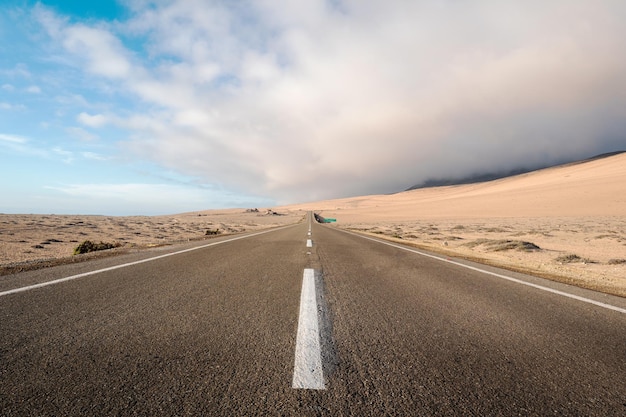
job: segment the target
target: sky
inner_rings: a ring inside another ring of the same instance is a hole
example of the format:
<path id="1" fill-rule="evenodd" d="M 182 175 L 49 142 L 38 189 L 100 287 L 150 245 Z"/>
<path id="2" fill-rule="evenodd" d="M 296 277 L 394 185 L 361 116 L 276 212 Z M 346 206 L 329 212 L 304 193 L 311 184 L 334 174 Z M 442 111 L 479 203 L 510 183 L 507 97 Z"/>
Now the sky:
<path id="1" fill-rule="evenodd" d="M 626 149 L 626 2 L 621 0 L 473 1 L 443 0 L 180 0 L 54 1 L 4 0 L 0 5 L 0 213 L 152 215 L 231 207 L 265 207 L 343 197 L 398 192 L 428 179 L 458 177 L 544 165 Z"/>

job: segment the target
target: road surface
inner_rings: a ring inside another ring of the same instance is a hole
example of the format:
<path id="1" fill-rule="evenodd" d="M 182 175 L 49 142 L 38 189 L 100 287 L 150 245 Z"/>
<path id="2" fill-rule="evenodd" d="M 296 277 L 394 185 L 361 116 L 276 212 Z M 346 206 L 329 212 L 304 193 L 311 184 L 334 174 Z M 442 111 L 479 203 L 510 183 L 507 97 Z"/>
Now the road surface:
<path id="1" fill-rule="evenodd" d="M 536 278 L 453 260 L 441 259 L 313 223 L 308 215 L 303 223 L 263 233 L 219 238 L 195 244 L 0 277 L 0 416 L 157 415 L 460 415 L 545 416 L 549 415 L 626 416 L 626 300 L 546 282 Z"/>

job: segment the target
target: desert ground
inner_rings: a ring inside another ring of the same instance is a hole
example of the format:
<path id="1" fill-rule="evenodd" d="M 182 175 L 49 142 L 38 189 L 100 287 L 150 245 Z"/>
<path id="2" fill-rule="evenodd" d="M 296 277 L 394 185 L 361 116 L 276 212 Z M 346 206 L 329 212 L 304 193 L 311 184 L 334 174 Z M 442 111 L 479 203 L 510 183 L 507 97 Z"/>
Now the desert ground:
<path id="1" fill-rule="evenodd" d="M 113 217 L 109 216 L 0 214 L 0 275 L 66 262 L 192 240 L 209 239 L 217 235 L 231 234 L 297 223 L 310 210 L 338 221 L 327 225 L 372 235 L 452 256 L 456 256 L 626 297 L 626 153 L 614 156 L 552 168 L 484 183 L 428 188 L 387 195 L 376 195 L 315 202 L 253 211 L 243 209 L 213 210 L 164 216 Z M 73 255 L 75 247 L 87 240 L 114 244 L 116 248 L 96 254 Z"/>
<path id="2" fill-rule="evenodd" d="M 212 210 L 163 216 L 113 216 L 0 214 L 0 275 L 49 266 L 61 263 L 81 261 L 94 257 L 113 255 L 130 251 L 196 240 L 203 240 L 225 235 L 276 227 L 301 221 L 303 217 L 300 213 L 279 213 L 269 209 L 255 211 L 248 209 L 230 209 L 228 210 Z M 108 243 L 116 247 L 110 250 L 74 255 L 75 249 L 84 241 Z"/>
<path id="3" fill-rule="evenodd" d="M 283 210 L 315 210 L 323 216 L 338 220 L 328 225 L 365 233 L 452 256 L 456 256 L 626 297 L 626 152 L 614 156 L 536 171 L 530 173 L 488 182 L 465 185 L 426 188 L 389 195 L 378 195 L 334 200 L 282 207 Z"/>

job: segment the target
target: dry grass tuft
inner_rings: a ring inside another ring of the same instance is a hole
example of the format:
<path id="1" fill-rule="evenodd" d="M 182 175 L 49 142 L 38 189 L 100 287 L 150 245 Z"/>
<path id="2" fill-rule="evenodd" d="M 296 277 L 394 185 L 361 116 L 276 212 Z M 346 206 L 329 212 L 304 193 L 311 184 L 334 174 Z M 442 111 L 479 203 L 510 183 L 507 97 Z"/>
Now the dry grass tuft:
<path id="1" fill-rule="evenodd" d="M 478 239 L 471 242 L 469 242 L 464 245 L 470 248 L 474 248 L 478 246 L 484 246 L 487 250 L 495 252 L 505 251 L 510 250 L 515 250 L 527 252 L 542 250 L 539 246 L 531 242 L 516 240 L 502 240 L 482 239 Z"/>
<path id="2" fill-rule="evenodd" d="M 95 243 L 91 241 L 87 240 L 77 246 L 74 251 L 74 255 L 83 254 L 98 251 L 111 249 L 116 248 L 122 245 L 119 243 L 109 243 L 105 242 Z"/>
<path id="3" fill-rule="evenodd" d="M 555 261 L 562 264 L 575 263 L 593 263 L 595 262 L 587 258 L 583 258 L 575 254 L 565 254 L 567 255 L 562 255 L 556 258 Z"/>

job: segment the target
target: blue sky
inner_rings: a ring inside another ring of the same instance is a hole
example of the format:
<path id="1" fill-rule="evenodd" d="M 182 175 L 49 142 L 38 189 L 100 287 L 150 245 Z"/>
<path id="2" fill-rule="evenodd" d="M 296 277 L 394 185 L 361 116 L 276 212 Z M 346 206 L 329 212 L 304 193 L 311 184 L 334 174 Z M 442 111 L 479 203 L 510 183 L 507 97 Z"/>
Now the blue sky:
<path id="1" fill-rule="evenodd" d="M 532 166 L 626 149 L 626 27 L 626 2 L 616 1 L 492 2 L 334 0 L 182 1 L 3 1 L 0 12 L 0 213 L 164 214 L 224 207 L 261 207 L 355 195 L 396 192 L 430 178 L 453 177 Z"/>

